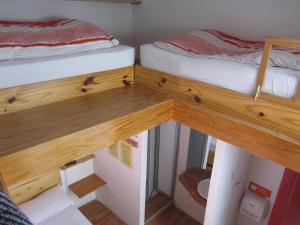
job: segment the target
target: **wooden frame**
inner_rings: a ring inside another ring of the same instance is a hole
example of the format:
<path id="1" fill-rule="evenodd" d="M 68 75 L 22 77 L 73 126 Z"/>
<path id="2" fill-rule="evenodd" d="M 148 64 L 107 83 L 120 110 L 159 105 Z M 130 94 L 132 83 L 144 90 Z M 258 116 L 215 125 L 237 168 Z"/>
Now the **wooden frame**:
<path id="1" fill-rule="evenodd" d="M 298 144 L 300 143 L 300 111 L 296 109 L 281 105 L 277 103 L 269 102 L 264 100 L 260 100 L 255 101 L 252 96 L 214 86 L 197 81 L 138 66 L 135 67 L 135 83 L 142 86 L 163 92 L 175 97 L 175 96 L 185 102 L 194 106 L 205 108 L 209 108 L 222 114 L 227 115 L 244 124 L 251 124 L 262 131 Z"/>
<path id="2" fill-rule="evenodd" d="M 66 100 L 78 97 L 85 96 L 114 88 L 124 87 L 133 83 L 134 79 L 134 70 L 132 66 L 124 68 L 82 75 L 61 79 L 14 87 L 10 88 L 0 89 L 0 115 L 2 115 L 44 105 Z"/>
<path id="3" fill-rule="evenodd" d="M 279 38 L 274 38 L 270 37 L 266 39 L 263 54 L 259 71 L 257 79 L 256 87 L 255 100 L 261 99 L 270 102 L 277 103 L 281 105 L 287 105 L 285 106 L 296 108 L 298 111 L 300 108 L 300 80 L 298 80 L 298 82 L 296 94 L 293 99 L 281 98 L 283 97 L 276 96 L 266 93 L 262 93 L 261 89 L 263 85 L 264 82 L 270 56 L 272 51 L 272 47 L 274 46 L 278 46 L 294 48 L 299 48 L 300 50 L 300 40 L 289 39 Z"/>
<path id="4" fill-rule="evenodd" d="M 138 66 L 131 67 L 51 81 L 0 90 L 0 179 L 3 189 L 18 203 L 28 200 L 45 190 L 59 183 L 58 169 L 67 162 L 81 158 L 121 140 L 170 120 L 174 120 L 193 128 L 207 133 L 257 155 L 274 161 L 294 170 L 300 172 L 300 112 L 298 106 L 299 87 L 295 102 L 286 104 L 286 100 L 268 99 L 265 93 L 261 93 L 256 100 L 251 96 L 165 73 Z M 261 66 L 258 84 L 262 84 L 267 63 Z M 270 45 L 266 44 L 263 62 L 266 62 L 270 51 Z M 279 43 L 271 41 L 271 45 Z M 280 44 L 286 45 L 283 40 Z M 299 41 L 294 41 L 297 46 Z"/>

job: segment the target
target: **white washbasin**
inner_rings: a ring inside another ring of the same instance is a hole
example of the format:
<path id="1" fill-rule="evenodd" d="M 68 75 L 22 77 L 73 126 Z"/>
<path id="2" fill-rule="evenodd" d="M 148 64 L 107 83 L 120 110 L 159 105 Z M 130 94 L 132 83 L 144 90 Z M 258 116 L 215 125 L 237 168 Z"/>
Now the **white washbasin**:
<path id="1" fill-rule="evenodd" d="M 207 200 L 208 196 L 209 188 L 210 184 L 210 180 L 212 179 L 209 179 L 211 178 L 200 181 L 197 187 L 197 190 L 200 195 Z"/>

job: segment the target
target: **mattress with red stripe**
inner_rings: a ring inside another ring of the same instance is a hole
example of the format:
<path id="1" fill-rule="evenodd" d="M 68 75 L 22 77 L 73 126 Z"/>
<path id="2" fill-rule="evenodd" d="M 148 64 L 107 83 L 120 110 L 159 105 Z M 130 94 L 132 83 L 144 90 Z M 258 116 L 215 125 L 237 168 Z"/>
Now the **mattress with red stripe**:
<path id="1" fill-rule="evenodd" d="M 93 24 L 75 19 L 63 18 L 65 19 L 55 19 L 51 20 L 34 22 L 30 21 L 0 21 L 0 60 L 20 59 L 25 58 L 31 58 L 55 55 L 67 54 L 72 53 L 85 51 L 112 47 L 117 46 L 119 42 L 103 29 Z"/>
<path id="2" fill-rule="evenodd" d="M 192 32 L 180 37 L 169 40 L 155 42 L 154 45 L 165 50 L 192 57 L 199 57 L 211 59 L 217 59 L 254 64 L 260 64 L 264 46 L 264 42 L 244 40 L 222 32 L 210 29 L 206 29 L 204 30 L 199 30 Z M 274 46 L 270 59 L 270 65 L 273 66 L 291 69 L 300 70 L 300 50 L 296 49 Z"/>

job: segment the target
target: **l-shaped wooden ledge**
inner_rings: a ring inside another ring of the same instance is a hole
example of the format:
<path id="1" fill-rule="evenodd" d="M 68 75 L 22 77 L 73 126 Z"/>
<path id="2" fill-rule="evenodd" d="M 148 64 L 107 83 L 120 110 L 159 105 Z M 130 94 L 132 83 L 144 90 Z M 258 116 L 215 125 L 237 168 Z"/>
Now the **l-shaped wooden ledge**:
<path id="1" fill-rule="evenodd" d="M 50 187 L 58 183 L 58 169 L 66 162 L 83 157 L 121 140 L 170 120 L 174 120 L 178 122 L 207 133 L 257 155 L 272 160 L 292 169 L 300 172 L 299 109 L 290 109 L 277 105 L 264 102 L 255 103 L 256 107 L 244 104 L 250 100 L 241 95 L 232 96 L 232 92 L 223 90 L 220 96 L 223 102 L 215 103 L 218 92 L 210 85 L 202 86 L 203 90 L 197 89 L 197 82 L 184 79 L 136 66 L 134 81 L 133 77 L 134 73 L 133 68 L 127 68 L 83 76 L 10 89 L 0 89 L 0 100 L 3 110 L 0 116 L 0 159 L 1 185 L 12 197 L 17 203 L 30 199 L 44 188 Z M 257 110 L 263 110 L 267 116 L 253 117 Z M 7 104 L 12 97 L 16 98 L 15 108 L 12 103 Z M 274 113 L 269 118 L 267 113 Z"/>

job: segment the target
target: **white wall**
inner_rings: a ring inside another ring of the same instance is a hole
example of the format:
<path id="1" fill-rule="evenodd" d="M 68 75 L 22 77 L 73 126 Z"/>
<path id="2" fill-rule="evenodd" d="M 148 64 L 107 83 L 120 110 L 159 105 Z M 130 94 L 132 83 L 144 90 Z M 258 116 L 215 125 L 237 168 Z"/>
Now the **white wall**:
<path id="1" fill-rule="evenodd" d="M 185 189 L 177 177 L 181 174 L 186 170 L 188 152 L 190 136 L 190 128 L 186 126 L 182 125 L 181 124 L 180 135 L 179 148 L 178 155 L 177 170 L 176 174 L 175 187 L 174 201 L 176 206 L 184 212 L 202 224 L 204 223 L 205 209 L 203 206 L 196 202 L 195 201 L 191 196 L 189 192 Z"/>
<path id="2" fill-rule="evenodd" d="M 133 225 L 144 224 L 145 197 L 146 177 L 147 155 L 147 131 L 138 135 L 138 142 L 139 146 L 138 149 L 133 149 L 133 158 L 132 168 L 127 167 L 119 160 L 112 156 L 107 149 L 100 150 L 95 155 L 95 173 L 105 181 L 106 185 L 97 191 L 97 199 L 111 210 L 127 224 Z"/>
<path id="3" fill-rule="evenodd" d="M 0 0 L 0 19 L 42 19 L 46 17 L 61 16 L 83 19 L 92 22 L 105 28 L 124 43 L 132 44 L 134 40 L 136 45 L 160 39 L 172 37 L 198 28 L 205 28 L 209 27 L 222 30 L 246 38 L 262 39 L 267 35 L 276 35 L 288 37 L 300 38 L 300 32 L 299 28 L 300 15 L 299 11 L 300 5 L 300 0 L 199 0 L 143 0 L 142 4 L 137 5 L 113 3 L 90 2 L 55 0 Z M 134 39 L 131 39 L 134 32 Z"/>
<path id="4" fill-rule="evenodd" d="M 83 162 L 82 162 L 63 170 L 60 170 L 61 182 L 63 190 L 67 193 L 69 197 L 75 204 L 78 208 L 82 206 L 95 199 L 96 199 L 96 191 L 94 191 L 88 194 L 81 198 L 79 198 L 69 189 L 69 185 L 74 183 L 92 174 L 94 174 L 94 159 L 92 158 L 88 160 Z"/>
<path id="5" fill-rule="evenodd" d="M 204 225 L 232 225 L 236 223 L 236 219 L 238 215 L 241 201 L 244 192 L 244 188 L 246 184 L 251 161 L 252 159 L 252 155 L 237 148 L 223 141 L 217 140 L 214 164 L 210 185 L 205 218 Z"/>
<path id="6" fill-rule="evenodd" d="M 104 28 L 125 44 L 132 44 L 132 9 L 131 4 L 110 3 L 92 2 L 71 1 L 55 0 L 0 0 L 0 19 L 16 19 L 35 20 L 58 16 L 59 17 L 68 17 L 80 19 L 92 22 Z"/>
<path id="7" fill-rule="evenodd" d="M 239 214 L 237 222 L 237 225 L 267 225 L 271 214 L 272 208 L 274 204 L 278 191 L 284 171 L 285 168 L 280 165 L 264 159 L 254 156 L 251 165 L 248 178 L 249 181 L 252 181 L 272 191 L 272 195 L 270 201 L 270 208 L 267 217 L 259 223 L 252 220 L 244 215 L 240 213 Z"/>
<path id="8" fill-rule="evenodd" d="M 300 31 L 299 27 L 300 15 L 299 11 L 300 7 L 300 0 L 162 0 L 143 0 L 142 4 L 133 7 L 134 25 L 134 31 L 136 44 L 149 42 L 163 38 L 167 38 L 199 28 L 213 28 L 246 38 L 255 39 L 262 39 L 267 35 L 275 35 L 289 37 L 300 38 Z"/>

